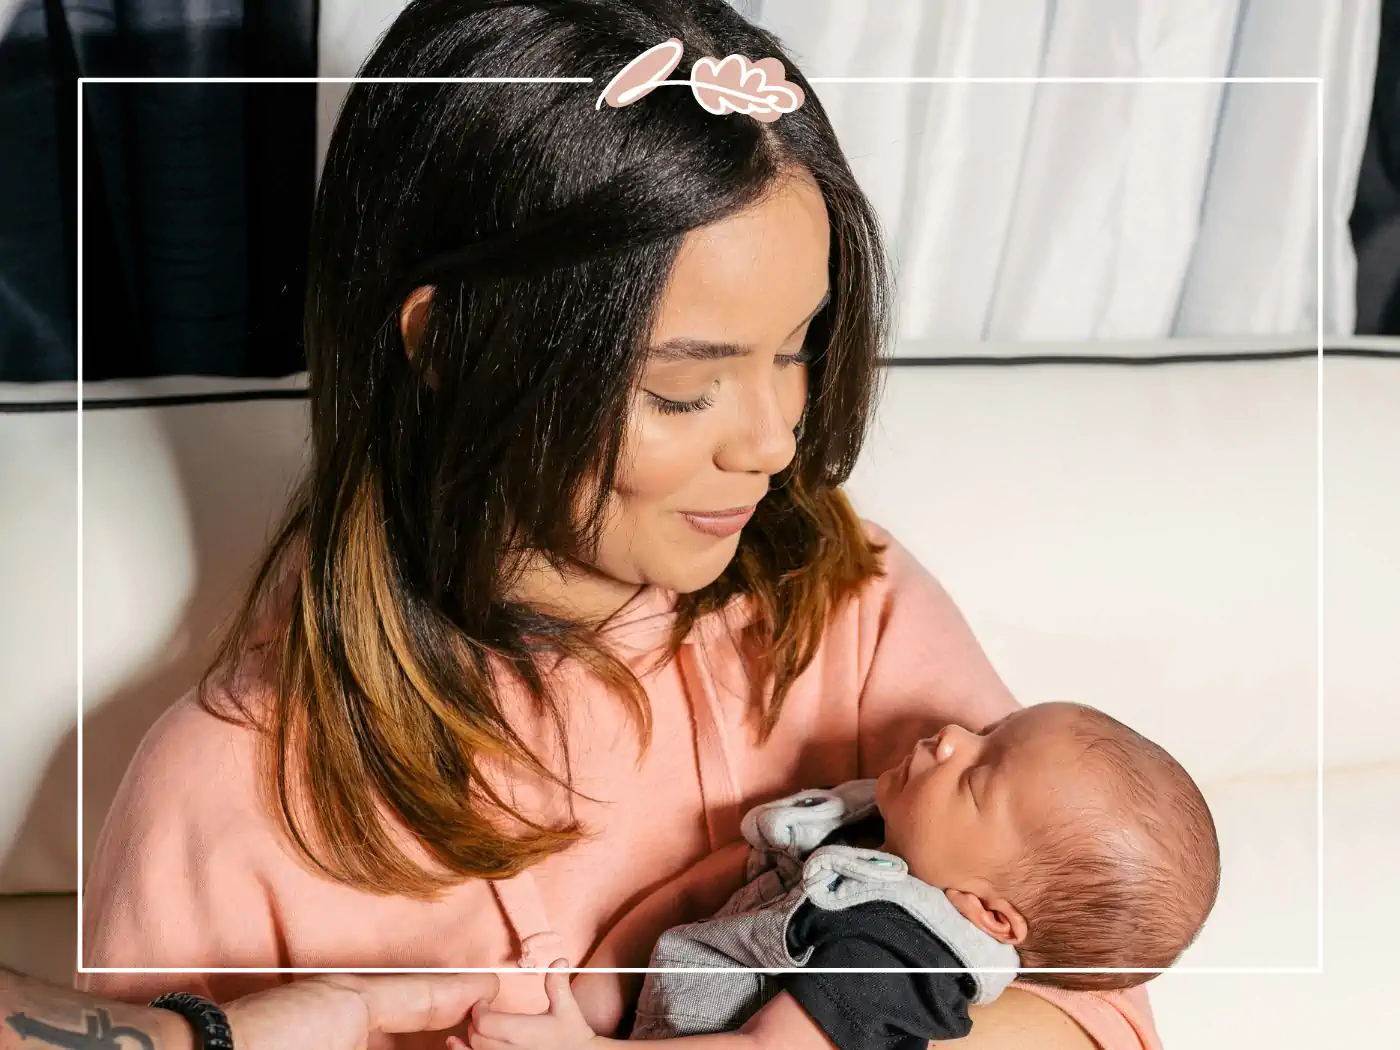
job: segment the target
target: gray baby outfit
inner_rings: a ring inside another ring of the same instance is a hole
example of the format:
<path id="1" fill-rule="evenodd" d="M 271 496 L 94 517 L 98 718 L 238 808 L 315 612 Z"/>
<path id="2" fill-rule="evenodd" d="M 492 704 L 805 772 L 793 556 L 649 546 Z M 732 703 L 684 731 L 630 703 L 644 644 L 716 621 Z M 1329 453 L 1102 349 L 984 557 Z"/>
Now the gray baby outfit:
<path id="1" fill-rule="evenodd" d="M 1016 950 L 993 939 L 960 914 L 941 891 L 914 878 L 901 858 L 881 851 L 821 843 L 837 829 L 861 821 L 875 812 L 874 780 L 856 780 L 829 790 L 807 790 L 748 811 L 741 826 L 750 847 L 746 882 L 711 919 L 676 927 L 660 936 L 650 967 L 724 968 L 724 973 L 648 973 L 639 1001 L 632 1039 L 655 1039 L 728 1031 L 738 1028 L 781 989 L 779 978 L 768 970 L 803 967 L 813 952 L 809 947 L 798 959 L 789 951 L 787 933 L 795 913 L 807 902 L 831 912 L 873 902 L 887 902 L 901 907 L 946 945 L 962 966 L 1003 971 L 971 973 L 973 1004 L 990 1003 L 1014 978 L 1018 960 Z"/>

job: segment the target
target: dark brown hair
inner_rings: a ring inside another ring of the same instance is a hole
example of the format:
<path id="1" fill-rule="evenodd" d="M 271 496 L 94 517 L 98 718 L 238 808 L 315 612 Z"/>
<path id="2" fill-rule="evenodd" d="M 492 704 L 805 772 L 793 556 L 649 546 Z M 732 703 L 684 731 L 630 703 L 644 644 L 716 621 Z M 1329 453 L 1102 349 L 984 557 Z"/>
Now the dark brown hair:
<path id="1" fill-rule="evenodd" d="M 1017 881 L 1024 893 L 1017 903 L 1028 921 L 1028 937 L 1018 948 L 1023 967 L 1163 969 L 1173 965 L 1198 934 L 1217 898 L 1220 875 L 1219 843 L 1213 819 L 1201 791 L 1187 772 L 1167 751 L 1101 711 L 1080 706 L 1069 727 L 1083 745 L 1084 773 L 1103 778 L 1106 804 L 1103 812 L 1077 814 L 1071 822 L 1045 827 L 1025 859 Z M 1076 990 L 1121 989 L 1147 982 L 1151 973 L 1026 973 L 1021 979 Z M 1120 832 L 1130 830 L 1129 842 Z"/>
<path id="2" fill-rule="evenodd" d="M 809 664 L 834 608 L 879 569 L 878 555 L 840 491 L 865 437 L 886 327 L 887 276 L 875 214 L 853 178 L 819 100 L 777 42 L 716 0 L 415 0 L 402 11 L 362 70 L 362 77 L 590 76 L 593 84 L 355 83 L 331 139 L 314 216 L 306 323 L 311 392 L 312 466 L 214 668 L 218 672 L 244 660 L 279 580 L 288 580 L 289 615 L 280 614 L 261 652 L 273 687 L 266 709 L 205 689 L 207 708 L 267 729 L 270 793 L 299 849 L 329 876 L 371 891 L 427 896 L 464 877 L 508 877 L 567 846 L 584 832 L 576 820 L 534 821 L 493 790 L 487 770 L 503 767 L 568 786 L 568 768 L 552 768 L 519 737 L 499 703 L 503 687 L 523 684 L 562 743 L 564 710 L 541 669 L 544 657 L 573 657 L 613 688 L 647 744 L 650 712 L 637 678 L 590 629 L 512 601 L 509 569 L 522 551 L 586 562 L 600 535 L 604 502 L 618 467 L 622 430 L 655 311 L 683 236 L 757 202 L 784 175 L 802 169 L 817 182 L 831 219 L 830 303 L 810 326 L 810 392 L 794 462 L 779 476 L 743 534 L 735 560 L 713 585 L 680 600 L 672 652 L 697 618 L 741 594 L 753 600 L 754 722 L 760 738 L 772 731 L 791 685 Z M 712 117 L 682 88 L 661 88 L 626 109 L 594 108 L 601 87 L 639 52 L 674 35 L 689 55 L 779 56 L 808 101 L 769 126 L 742 115 Z M 407 355 L 396 321 L 406 292 L 424 284 L 435 288 L 420 343 Z M 568 514 L 590 490 L 598 495 L 581 521 Z M 423 855 L 406 850 L 390 828 L 404 827 Z"/>

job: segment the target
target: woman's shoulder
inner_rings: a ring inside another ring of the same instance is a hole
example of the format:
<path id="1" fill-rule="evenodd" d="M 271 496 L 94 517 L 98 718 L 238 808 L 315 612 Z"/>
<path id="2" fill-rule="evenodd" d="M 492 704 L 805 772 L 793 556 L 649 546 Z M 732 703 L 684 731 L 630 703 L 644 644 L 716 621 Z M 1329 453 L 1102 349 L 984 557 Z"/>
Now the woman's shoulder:
<path id="1" fill-rule="evenodd" d="M 828 638 L 851 637 L 858 639 L 861 652 L 873 658 L 875 645 L 895 641 L 896 647 L 916 639 L 922 645 L 932 638 L 956 639 L 960 651 L 973 646 L 963 617 L 944 587 L 913 553 L 886 529 L 875 523 L 863 521 L 868 539 L 880 547 L 880 573 L 864 581 L 849 601 L 835 612 L 828 629 Z"/>
<path id="2" fill-rule="evenodd" d="M 865 519 L 861 520 L 867 539 L 880 548 L 880 574 L 866 581 L 859 594 L 863 602 L 882 601 L 908 587 L 925 588 L 936 585 L 930 573 L 900 541 L 888 530 L 876 523 Z"/>
<path id="3" fill-rule="evenodd" d="M 134 833 L 154 826 L 197 825 L 217 820 L 221 825 L 262 823 L 257 784 L 261 758 L 260 733 L 252 724 L 237 719 L 231 711 L 224 717 L 203 706 L 197 688 L 178 700 L 161 715 L 143 737 L 121 783 L 108 818 L 109 827 L 125 827 Z M 247 704 L 252 714 L 257 713 L 253 703 Z"/>
<path id="4" fill-rule="evenodd" d="M 228 694 L 222 691 L 210 693 L 210 706 L 203 702 L 200 690 L 196 688 L 184 695 L 167 709 L 151 727 L 138 750 L 137 759 L 153 765 L 179 766 L 190 761 L 208 763 L 209 770 L 224 773 L 243 768 L 242 760 L 248 752 L 255 750 L 259 732 L 243 715 L 244 711 L 256 718 L 261 712 L 260 696 L 251 692 L 238 695 L 240 707 L 236 709 L 227 703 Z"/>
<path id="5" fill-rule="evenodd" d="M 862 518 L 860 521 L 868 539 L 874 543 L 883 545 L 893 542 L 892 534 L 878 523 Z"/>

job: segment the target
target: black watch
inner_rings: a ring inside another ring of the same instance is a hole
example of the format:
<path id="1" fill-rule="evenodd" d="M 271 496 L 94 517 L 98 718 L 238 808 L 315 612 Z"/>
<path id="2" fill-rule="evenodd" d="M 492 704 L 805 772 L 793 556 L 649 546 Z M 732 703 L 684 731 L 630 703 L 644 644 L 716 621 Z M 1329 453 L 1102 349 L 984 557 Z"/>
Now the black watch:
<path id="1" fill-rule="evenodd" d="M 190 993 L 168 993 L 160 996 L 150 1003 L 151 1007 L 172 1011 L 182 1016 L 194 1029 L 196 1040 L 196 1050 L 234 1050 L 231 1032 L 225 1012 L 212 1001 Z"/>

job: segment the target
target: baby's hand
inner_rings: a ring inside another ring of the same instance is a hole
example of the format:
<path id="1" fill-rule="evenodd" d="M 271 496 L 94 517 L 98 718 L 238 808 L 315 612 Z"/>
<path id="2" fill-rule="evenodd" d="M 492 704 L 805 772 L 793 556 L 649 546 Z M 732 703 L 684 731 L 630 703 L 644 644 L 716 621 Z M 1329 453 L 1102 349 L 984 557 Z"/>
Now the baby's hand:
<path id="1" fill-rule="evenodd" d="M 499 1011 L 480 1005 L 472 1012 L 468 1036 L 471 1050 L 583 1050 L 599 1039 L 584 1018 L 571 991 L 568 973 L 548 973 L 545 978 L 545 987 L 551 1007 L 546 1014 L 526 1015 Z M 448 1050 L 466 1050 L 465 1044 L 452 1036 L 448 1041 Z M 567 961 L 559 960 L 553 966 L 567 966 Z"/>

